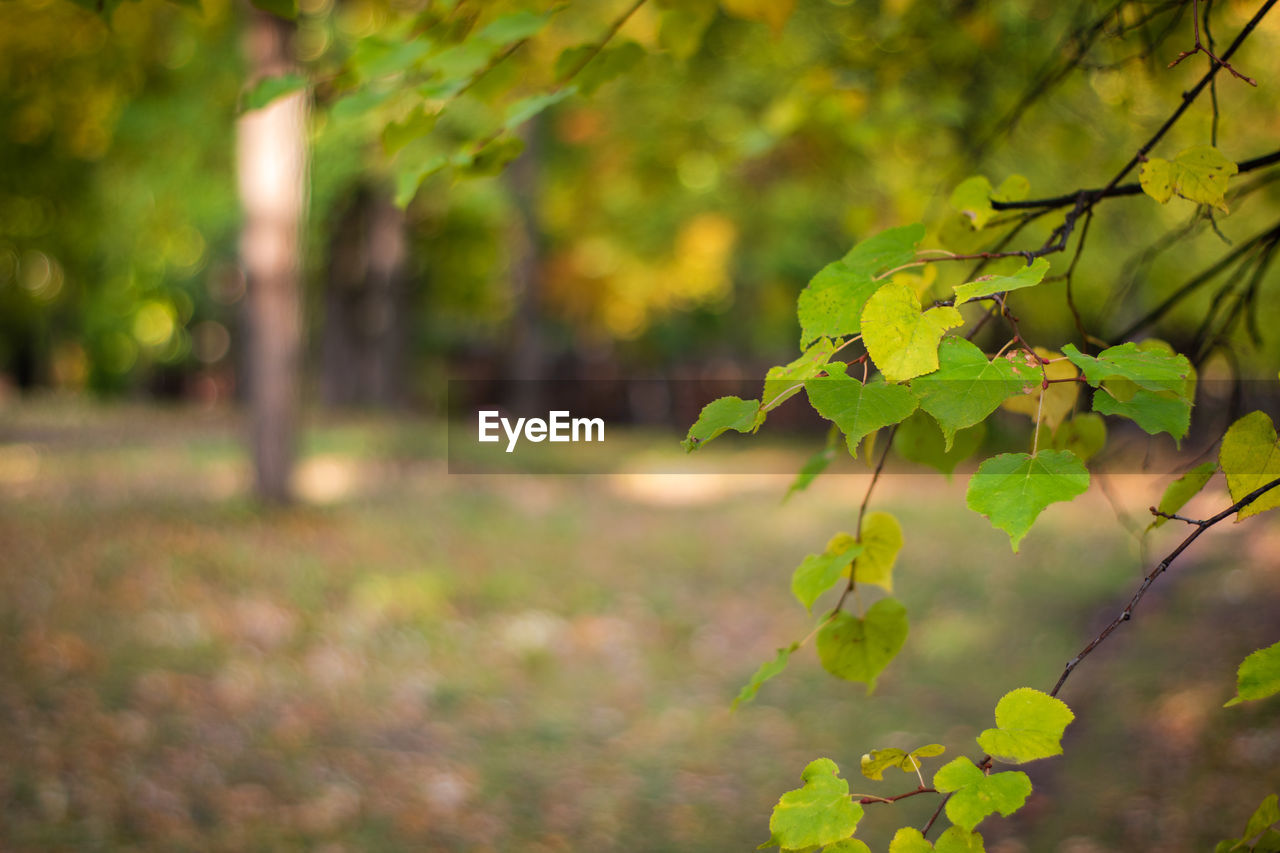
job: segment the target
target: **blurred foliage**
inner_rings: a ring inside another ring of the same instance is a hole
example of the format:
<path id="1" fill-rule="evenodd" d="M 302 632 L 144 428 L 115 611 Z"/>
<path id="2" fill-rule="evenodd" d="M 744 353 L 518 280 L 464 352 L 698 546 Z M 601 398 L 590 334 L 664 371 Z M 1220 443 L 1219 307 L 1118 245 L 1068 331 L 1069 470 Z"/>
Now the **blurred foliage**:
<path id="1" fill-rule="evenodd" d="M 548 2 L 412 3 L 383 0 L 303 0 L 294 46 L 305 77 L 267 83 L 279 91 L 307 80 L 316 101 L 308 268 L 320 288 L 336 213 L 361 185 L 410 200 L 412 330 L 418 367 L 503 351 L 520 295 L 510 281 L 521 258 L 511 230 L 523 222 L 537 234 L 542 287 L 531 297 L 557 353 L 647 369 L 730 355 L 768 361 L 789 351 L 797 332 L 788 307 L 809 276 L 858 239 L 890 225 L 921 220 L 931 224 L 924 245 L 972 251 L 1004 234 L 998 219 L 980 232 L 946 204 L 954 187 L 978 171 L 995 187 L 1020 174 L 1032 198 L 1102 184 L 1165 117 L 1202 65 L 1164 66 L 1190 39 L 1189 5 L 1167 2 L 805 0 L 795 3 L 613 2 L 561 8 Z M 8 130 L 0 144 L 0 369 L 22 381 L 116 389 L 227 366 L 236 354 L 236 325 L 227 304 L 238 296 L 230 154 L 234 106 L 266 101 L 269 90 L 242 91 L 233 9 L 214 1 L 197 13 L 149 0 L 119 6 L 109 24 L 70 4 L 13 0 L 0 11 L 0 113 Z M 1211 223 L 1191 202 L 1118 199 L 1102 205 L 1073 283 L 1087 329 L 1104 336 L 1136 317 L 1226 250 L 1215 230 L 1236 241 L 1272 222 L 1280 196 L 1264 172 L 1232 186 L 1254 190 Z M 1225 76 L 1218 87 L 1218 148 L 1235 161 L 1267 153 L 1277 139 L 1275 86 L 1254 89 Z M 1201 287 L 1172 311 L 1159 331 L 1179 349 L 1225 290 Z M 1170 133 L 1166 154 L 1209 142 L 1215 119 L 1205 98 Z M 1261 78 L 1280 35 L 1275 20 L 1266 20 L 1235 61 Z M 1040 337 L 1072 332 L 1059 300 L 1025 308 L 1024 323 Z M 1232 36 L 1255 9 L 1245 0 L 1221 0 L 1209 10 L 1219 43 Z M 534 175 L 531 201 L 494 173 L 525 147 Z M 1126 263 L 1142 247 L 1184 226 L 1188 235 L 1141 266 Z M 909 277 L 919 291 L 941 293 L 963 272 L 953 264 L 934 278 Z M 1231 334 L 1243 351 L 1276 343 L 1238 326 Z M 1276 300 L 1259 300 L 1255 332 L 1276 320 Z M 1066 270 L 1058 256 L 1049 280 Z"/>
<path id="2" fill-rule="evenodd" d="M 96 14 L 68 4 L 18 1 L 0 6 L 0 246 L 0 368 L 20 381 L 113 389 L 198 363 L 196 355 L 219 349 L 216 321 L 225 321 L 217 289 L 209 286 L 232 258 L 237 213 L 230 176 L 232 115 L 240 76 L 230 5 L 219 1 L 206 4 L 202 21 L 170 5 L 125 4 L 107 24 Z"/>

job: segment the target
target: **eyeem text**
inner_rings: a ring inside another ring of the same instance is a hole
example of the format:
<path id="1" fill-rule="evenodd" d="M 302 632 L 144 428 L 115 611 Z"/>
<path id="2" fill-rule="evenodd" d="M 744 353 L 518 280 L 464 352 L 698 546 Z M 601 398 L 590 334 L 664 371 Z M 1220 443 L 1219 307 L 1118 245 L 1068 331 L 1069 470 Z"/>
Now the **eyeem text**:
<path id="1" fill-rule="evenodd" d="M 521 437 L 536 443 L 546 440 L 557 442 L 604 441 L 604 422 L 602 418 L 572 418 L 569 411 L 550 411 L 546 420 L 539 418 L 517 418 L 513 424 L 508 418 L 500 416 L 497 410 L 480 410 L 478 414 L 478 441 L 483 442 L 500 442 L 499 427 L 506 436 L 507 442 L 506 452 L 511 453 Z"/>

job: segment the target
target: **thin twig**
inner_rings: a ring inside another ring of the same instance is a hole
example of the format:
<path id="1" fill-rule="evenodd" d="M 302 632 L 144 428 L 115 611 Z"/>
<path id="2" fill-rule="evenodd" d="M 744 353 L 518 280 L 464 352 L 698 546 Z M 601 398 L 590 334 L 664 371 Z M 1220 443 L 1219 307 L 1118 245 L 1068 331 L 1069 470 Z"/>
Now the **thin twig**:
<path id="1" fill-rule="evenodd" d="M 1190 51 L 1183 50 L 1167 67 L 1173 68 L 1187 58 L 1198 53 L 1205 53 L 1210 61 L 1212 70 L 1219 66 L 1223 67 L 1234 76 L 1252 86 L 1257 87 L 1256 81 L 1238 71 L 1227 62 L 1215 56 L 1210 47 L 1206 47 L 1201 41 L 1198 5 L 1198 0 L 1193 0 L 1193 11 L 1192 15 L 1194 30 L 1194 46 Z"/>
<path id="2" fill-rule="evenodd" d="M 879 480 L 885 465 L 897 427 L 895 424 L 889 430 L 885 440 L 885 446 L 863 498 L 859 510 L 856 529 L 856 538 L 861 539 L 863 521 L 873 491 Z M 856 585 L 856 569 L 851 564 L 848 581 L 829 617 L 833 617 L 842 610 L 844 604 L 849 595 L 854 592 Z"/>
<path id="3" fill-rule="evenodd" d="M 1080 663 L 1087 656 L 1124 622 L 1130 620 L 1134 610 L 1157 578 L 1202 534 L 1211 527 L 1251 504 L 1268 492 L 1280 486 L 1280 477 L 1250 492 L 1243 498 L 1212 517 L 1193 523 L 1195 528 L 1177 547 L 1146 575 L 1137 590 L 1117 617 L 1111 622 L 1073 658 L 1067 662 L 1061 675 L 1049 695 L 1056 697 L 1070 675 Z"/>

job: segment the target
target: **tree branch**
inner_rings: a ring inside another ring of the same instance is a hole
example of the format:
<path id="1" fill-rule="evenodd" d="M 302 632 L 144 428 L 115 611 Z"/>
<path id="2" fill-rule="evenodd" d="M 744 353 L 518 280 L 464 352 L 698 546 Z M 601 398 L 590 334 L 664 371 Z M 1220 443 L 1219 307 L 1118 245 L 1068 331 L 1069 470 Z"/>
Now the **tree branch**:
<path id="1" fill-rule="evenodd" d="M 1280 486 L 1280 477 L 1253 491 L 1237 502 L 1210 518 L 1194 522 L 1195 528 L 1176 548 L 1145 576 L 1139 587 L 1119 615 L 1110 623 L 1072 659 L 1066 664 L 1062 673 L 1049 695 L 1056 697 L 1069 676 L 1080 663 L 1087 656 L 1124 622 L 1131 619 L 1133 611 L 1157 578 L 1202 534 L 1211 527 L 1254 502 L 1268 492 Z"/>
<path id="2" fill-rule="evenodd" d="M 1077 190 L 1070 193 L 1048 198 L 1008 202 L 992 201 L 991 205 L 994 210 L 1001 211 L 1007 210 L 1054 209 L 1065 207 L 1074 204 L 1083 194 L 1091 205 L 1104 198 L 1127 196 L 1141 194 L 1142 190 L 1140 183 L 1135 182 L 1116 186 L 1109 188 L 1100 188 Z M 1280 162 L 1280 150 L 1237 163 L 1238 173 L 1242 174 Z"/>

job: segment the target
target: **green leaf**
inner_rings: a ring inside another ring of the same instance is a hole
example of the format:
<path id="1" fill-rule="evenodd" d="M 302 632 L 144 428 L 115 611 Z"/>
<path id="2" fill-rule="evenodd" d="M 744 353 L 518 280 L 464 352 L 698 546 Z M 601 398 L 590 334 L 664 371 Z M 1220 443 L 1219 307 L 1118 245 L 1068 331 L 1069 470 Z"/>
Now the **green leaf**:
<path id="1" fill-rule="evenodd" d="M 924 224 L 917 223 L 884 230 L 854 245 L 840 261 L 850 268 L 874 275 L 908 264 L 915 259 L 916 249 L 925 234 Z"/>
<path id="2" fill-rule="evenodd" d="M 1236 503 L 1255 490 L 1280 477 L 1280 443 L 1271 419 L 1265 412 L 1255 411 L 1239 419 L 1229 428 L 1222 441 L 1219 453 L 1219 465 L 1225 473 L 1230 494 Z M 1237 521 L 1280 506 L 1280 487 L 1270 491 L 1237 513 Z"/>
<path id="3" fill-rule="evenodd" d="M 1143 191 L 1163 205 L 1175 194 L 1200 204 L 1208 204 L 1224 212 L 1229 212 L 1224 197 L 1230 177 L 1238 173 L 1237 165 L 1212 146 L 1202 145 L 1183 150 L 1172 161 L 1156 157 L 1149 158 L 1141 167 L 1139 178 Z"/>
<path id="4" fill-rule="evenodd" d="M 1084 355 L 1071 343 L 1062 348 L 1063 354 L 1081 370 L 1090 385 L 1098 387 L 1108 380 L 1125 379 L 1142 389 L 1184 396 L 1187 391 L 1187 384 L 1192 375 L 1192 368 L 1187 358 L 1158 348 L 1141 348 L 1132 341 L 1104 350 L 1096 357 Z M 1128 398 L 1125 393 L 1115 393 L 1116 398 Z"/>
<path id="5" fill-rule="evenodd" d="M 398 76 L 413 68 L 431 52 L 433 45 L 429 39 L 422 37 L 402 40 L 372 36 L 358 41 L 349 61 L 350 68 L 357 78 L 365 81 L 381 78 Z"/>
<path id="6" fill-rule="evenodd" d="M 971 456 L 980 446 L 986 434 L 986 426 L 983 422 L 955 433 L 951 449 L 947 451 L 944 438 L 935 420 L 923 412 L 917 412 L 900 424 L 893 437 L 893 450 L 905 460 L 929 466 L 943 473 L 949 479 L 958 464 Z"/>
<path id="7" fill-rule="evenodd" d="M 496 18 L 475 35 L 479 38 L 500 45 L 505 45 L 515 41 L 529 38 L 540 32 L 546 25 L 550 18 L 561 7 L 557 7 L 545 13 L 541 14 L 524 11 L 512 12 Z"/>
<path id="8" fill-rule="evenodd" d="M 1255 651 L 1246 657 L 1237 670 L 1237 696 L 1228 702 L 1226 706 L 1236 705 L 1244 701 L 1252 701 L 1267 698 L 1280 692 L 1280 642 L 1269 647 Z"/>
<path id="9" fill-rule="evenodd" d="M 452 45 L 434 54 L 424 63 L 427 69 L 436 71 L 444 78 L 440 92 L 442 96 L 456 92 L 468 83 L 488 65 L 501 46 L 491 41 L 473 35 L 460 43 Z"/>
<path id="10" fill-rule="evenodd" d="M 1280 853 L 1280 833 L 1274 829 L 1267 829 L 1255 842 L 1250 853 Z"/>
<path id="11" fill-rule="evenodd" d="M 1006 817 L 1020 809 L 1032 791 L 1032 785 L 1026 774 L 1020 771 L 1010 771 L 986 775 L 966 757 L 958 757 L 939 769 L 934 776 L 934 788 L 943 793 L 953 793 L 946 803 L 945 812 L 952 823 L 970 832 L 988 815 L 997 812 Z"/>
<path id="12" fill-rule="evenodd" d="M 396 89 L 372 85 L 363 85 L 359 88 L 344 94 L 332 103 L 329 109 L 329 115 L 334 121 L 345 122 L 360 118 L 391 100 L 397 93 Z"/>
<path id="13" fill-rule="evenodd" d="M 581 93 L 589 96 L 606 83 L 628 71 L 642 60 L 646 55 L 644 48 L 634 41 L 627 41 L 617 46 L 596 52 L 599 46 L 593 43 L 569 48 L 561 53 L 555 62 L 555 76 L 558 81 L 563 81 L 572 76 Z"/>
<path id="14" fill-rule="evenodd" d="M 868 609 L 863 619 L 842 611 L 836 614 L 819 632 L 817 638 L 817 649 L 821 663 L 827 671 L 843 679 L 867 683 L 868 694 L 873 691 L 878 676 L 900 650 L 908 634 L 908 621 L 905 607 L 895 599 L 885 598 L 876 602 Z"/>
<path id="15" fill-rule="evenodd" d="M 863 521 L 859 542 L 863 549 L 855 558 L 853 565 L 854 576 L 857 583 L 877 585 L 892 593 L 892 573 L 897 556 L 903 545 L 902 527 L 894 516 L 885 512 L 875 512 L 867 515 Z"/>
<path id="16" fill-rule="evenodd" d="M 809 400 L 818 413 L 835 424 L 845 434 L 850 453 L 856 458 L 858 444 L 862 438 L 878 429 L 898 423 L 914 412 L 918 404 L 916 398 L 908 388 L 874 381 L 865 384 L 843 374 L 843 364 L 840 371 L 831 370 L 828 377 L 806 380 L 804 384 Z"/>
<path id="17" fill-rule="evenodd" d="M 262 108 L 278 98 L 303 90 L 307 87 L 307 80 L 303 75 L 295 73 L 289 73 L 283 75 L 264 78 L 245 94 L 242 103 L 242 112 L 248 112 Z"/>
<path id="18" fill-rule="evenodd" d="M 847 533 L 840 533 L 831 538 L 822 554 L 809 554 L 792 574 L 791 589 L 793 594 L 807 610 L 811 610 L 814 601 L 834 585 L 846 571 L 856 556 L 863 551 L 863 546 Z"/>
<path id="19" fill-rule="evenodd" d="M 1280 807 L 1277 795 L 1273 794 L 1266 797 L 1250 818 L 1241 841 L 1252 839 L 1261 834 L 1274 824 L 1280 823 Z"/>
<path id="20" fill-rule="evenodd" d="M 904 827 L 899 829 L 890 843 L 889 853 L 955 853 L 984 853 L 983 837 L 979 834 L 967 831 L 958 826 L 951 826 L 940 835 L 936 847 L 925 838 L 921 832 L 913 827 Z"/>
<path id="21" fill-rule="evenodd" d="M 797 313 L 801 326 L 801 347 L 820 337 L 844 337 L 859 333 L 861 311 L 867 300 L 880 286 L 870 273 L 851 269 L 840 260 L 826 266 L 815 275 L 798 297 Z"/>
<path id="22" fill-rule="evenodd" d="M 1034 456 L 1023 453 L 1002 453 L 983 462 L 970 481 L 965 501 L 969 508 L 988 517 L 993 525 L 1009 534 L 1014 552 L 1041 512 L 1052 503 L 1071 500 L 1088 489 L 1090 475 L 1079 458 L 1068 451 L 1042 450 Z"/>
<path id="23" fill-rule="evenodd" d="M 1026 198 L 1030 191 L 1030 181 L 1024 176 L 1016 174 L 1007 177 L 991 195 L 992 201 L 1009 202 L 1020 201 Z"/>
<path id="24" fill-rule="evenodd" d="M 1074 719 L 1074 715 L 1065 703 L 1038 690 L 1023 687 L 1013 690 L 1000 699 L 995 709 L 996 728 L 984 730 L 977 738 L 978 745 L 993 757 L 1006 763 L 1022 763 L 1061 754 L 1061 739 L 1067 725 Z"/>
<path id="25" fill-rule="evenodd" d="M 298 13 L 298 6 L 296 0 L 251 0 L 252 5 L 263 12 L 288 20 L 296 20 Z"/>
<path id="26" fill-rule="evenodd" d="M 702 410 L 698 419 L 690 429 L 686 439 L 682 444 L 688 453 L 730 429 L 743 433 L 753 432 L 764 421 L 764 415 L 759 408 L 759 400 L 743 400 L 735 396 L 726 396 L 718 399 L 706 405 Z"/>
<path id="27" fill-rule="evenodd" d="M 704 33 L 716 14 L 717 8 L 716 0 L 693 0 L 663 11 L 658 32 L 659 45 L 679 59 L 687 59 L 697 52 L 701 45 Z"/>
<path id="28" fill-rule="evenodd" d="M 569 86 L 554 92 L 532 95 L 516 101 L 508 106 L 505 114 L 504 127 L 509 130 L 513 130 L 528 120 L 552 106 L 575 94 L 577 90 L 575 86 Z"/>
<path id="29" fill-rule="evenodd" d="M 806 489 L 818 475 L 822 473 L 836 457 L 836 440 L 840 434 L 838 428 L 833 424 L 828 431 L 826 446 L 808 459 L 797 474 L 783 499 L 784 503 L 797 493 Z"/>
<path id="30" fill-rule="evenodd" d="M 763 663 L 747 683 L 743 686 L 731 705 L 731 711 L 735 711 L 741 705 L 753 700 L 764 683 L 783 672 L 788 664 L 790 655 L 799 648 L 799 643 L 792 643 L 789 647 L 778 648 L 776 657 L 772 660 Z"/>
<path id="31" fill-rule="evenodd" d="M 890 843 L 889 853 L 933 853 L 935 847 L 923 835 L 919 830 L 913 827 L 903 827 L 898 829 Z"/>
<path id="32" fill-rule="evenodd" d="M 1105 447 L 1107 434 L 1104 418 L 1094 413 L 1083 413 L 1076 415 L 1062 424 L 1048 436 L 1047 446 L 1057 450 L 1068 450 L 1085 462 Z M 1046 446 L 1042 433 L 1041 446 Z M 1041 430 L 1048 431 L 1047 425 L 1043 425 Z"/>
<path id="33" fill-rule="evenodd" d="M 1024 267 L 1012 275 L 999 275 L 983 276 L 971 282 L 955 287 L 955 306 L 957 307 L 972 299 L 1025 288 L 1040 284 L 1050 267 L 1049 262 L 1043 258 L 1036 258 L 1033 263 Z"/>
<path id="34" fill-rule="evenodd" d="M 408 205 L 416 195 L 421 185 L 426 178 L 450 165 L 450 157 L 442 153 L 434 153 L 418 157 L 405 157 L 403 151 L 395 166 L 395 204 L 402 208 Z"/>
<path id="35" fill-rule="evenodd" d="M 863 842 L 854 838 L 847 838 L 839 841 L 822 849 L 822 853 L 871 853 L 870 848 Z"/>
<path id="36" fill-rule="evenodd" d="M 390 122 L 384 127 L 381 138 L 384 151 L 389 156 L 393 156 L 412 142 L 429 134 L 435 126 L 437 115 L 422 108 L 418 107 L 407 115 L 403 120 Z"/>
<path id="37" fill-rule="evenodd" d="M 910 387 L 920 399 L 920 407 L 934 417 L 943 433 L 945 441 L 944 450 L 951 450 L 956 431 L 982 422 L 1008 398 L 1028 392 L 1041 382 L 1040 370 L 1028 366 L 1022 359 L 989 358 L 974 344 L 962 338 L 949 338 L 941 343 L 937 352 L 939 366 L 936 371 L 913 380 Z"/>
<path id="38" fill-rule="evenodd" d="M 1171 483 L 1166 489 L 1157 508 L 1161 512 L 1174 515 L 1192 498 L 1199 493 L 1217 470 L 1219 464 L 1213 460 L 1198 466 Z M 1151 523 L 1150 528 L 1156 528 L 1164 524 L 1169 519 L 1158 517 Z"/>
<path id="39" fill-rule="evenodd" d="M 955 188 L 950 198 L 951 207 L 970 219 L 975 229 L 981 230 L 996 212 L 991 205 L 992 186 L 986 177 L 979 175 L 965 179 Z"/>
<path id="40" fill-rule="evenodd" d="M 895 767 L 908 774 L 915 774 L 921 765 L 920 758 L 933 757 L 943 754 L 946 748 L 938 744 L 930 744 L 909 752 L 895 748 L 875 750 L 862 756 L 860 766 L 862 774 L 872 780 L 883 780 L 883 771 Z"/>
<path id="41" fill-rule="evenodd" d="M 880 288 L 868 299 L 861 318 L 863 341 L 872 360 L 888 381 L 903 381 L 937 370 L 939 366 L 939 344 L 946 330 L 963 324 L 963 317 L 955 308 L 948 306 L 935 307 L 921 313 L 921 304 L 914 290 L 906 285 L 891 283 Z"/>
<path id="42" fill-rule="evenodd" d="M 769 824 L 772 838 L 761 847 L 777 844 L 785 850 L 796 850 L 835 843 L 852 835 L 863 815 L 863 808 L 851 799 L 847 780 L 840 779 L 838 766 L 831 759 L 821 758 L 808 764 L 802 774 L 803 787 L 783 794 L 772 813 Z"/>
<path id="43" fill-rule="evenodd" d="M 967 830 L 959 826 L 951 826 L 940 835 L 935 848 L 938 853 L 985 853 L 984 841 L 981 834 Z"/>
<path id="44" fill-rule="evenodd" d="M 523 152 L 525 143 L 520 137 L 512 135 L 503 135 L 488 141 L 478 150 L 458 164 L 463 175 L 474 177 L 486 177 L 499 174 L 505 166 L 512 162 Z"/>
<path id="45" fill-rule="evenodd" d="M 835 342 L 827 338 L 820 338 L 800 356 L 789 364 L 770 368 L 766 374 L 761 410 L 765 412 L 772 410 L 803 389 L 804 380 L 816 377 L 822 372 L 836 348 Z"/>
<path id="46" fill-rule="evenodd" d="M 798 298 L 797 311 L 802 330 L 800 346 L 804 347 L 819 337 L 839 338 L 859 333 L 863 308 L 868 299 L 882 284 L 874 279 L 879 273 L 911 262 L 915 257 L 916 247 L 924 235 L 924 225 L 915 224 L 886 230 L 856 245 L 840 260 L 827 265 L 815 275 Z"/>
<path id="47" fill-rule="evenodd" d="M 1093 410 L 1104 415 L 1117 415 L 1129 418 L 1150 435 L 1166 432 L 1179 442 L 1189 432 L 1191 401 L 1171 392 L 1156 392 L 1143 389 L 1136 390 L 1128 400 L 1117 399 L 1112 392 L 1112 386 L 1108 384 L 1094 393 Z"/>

